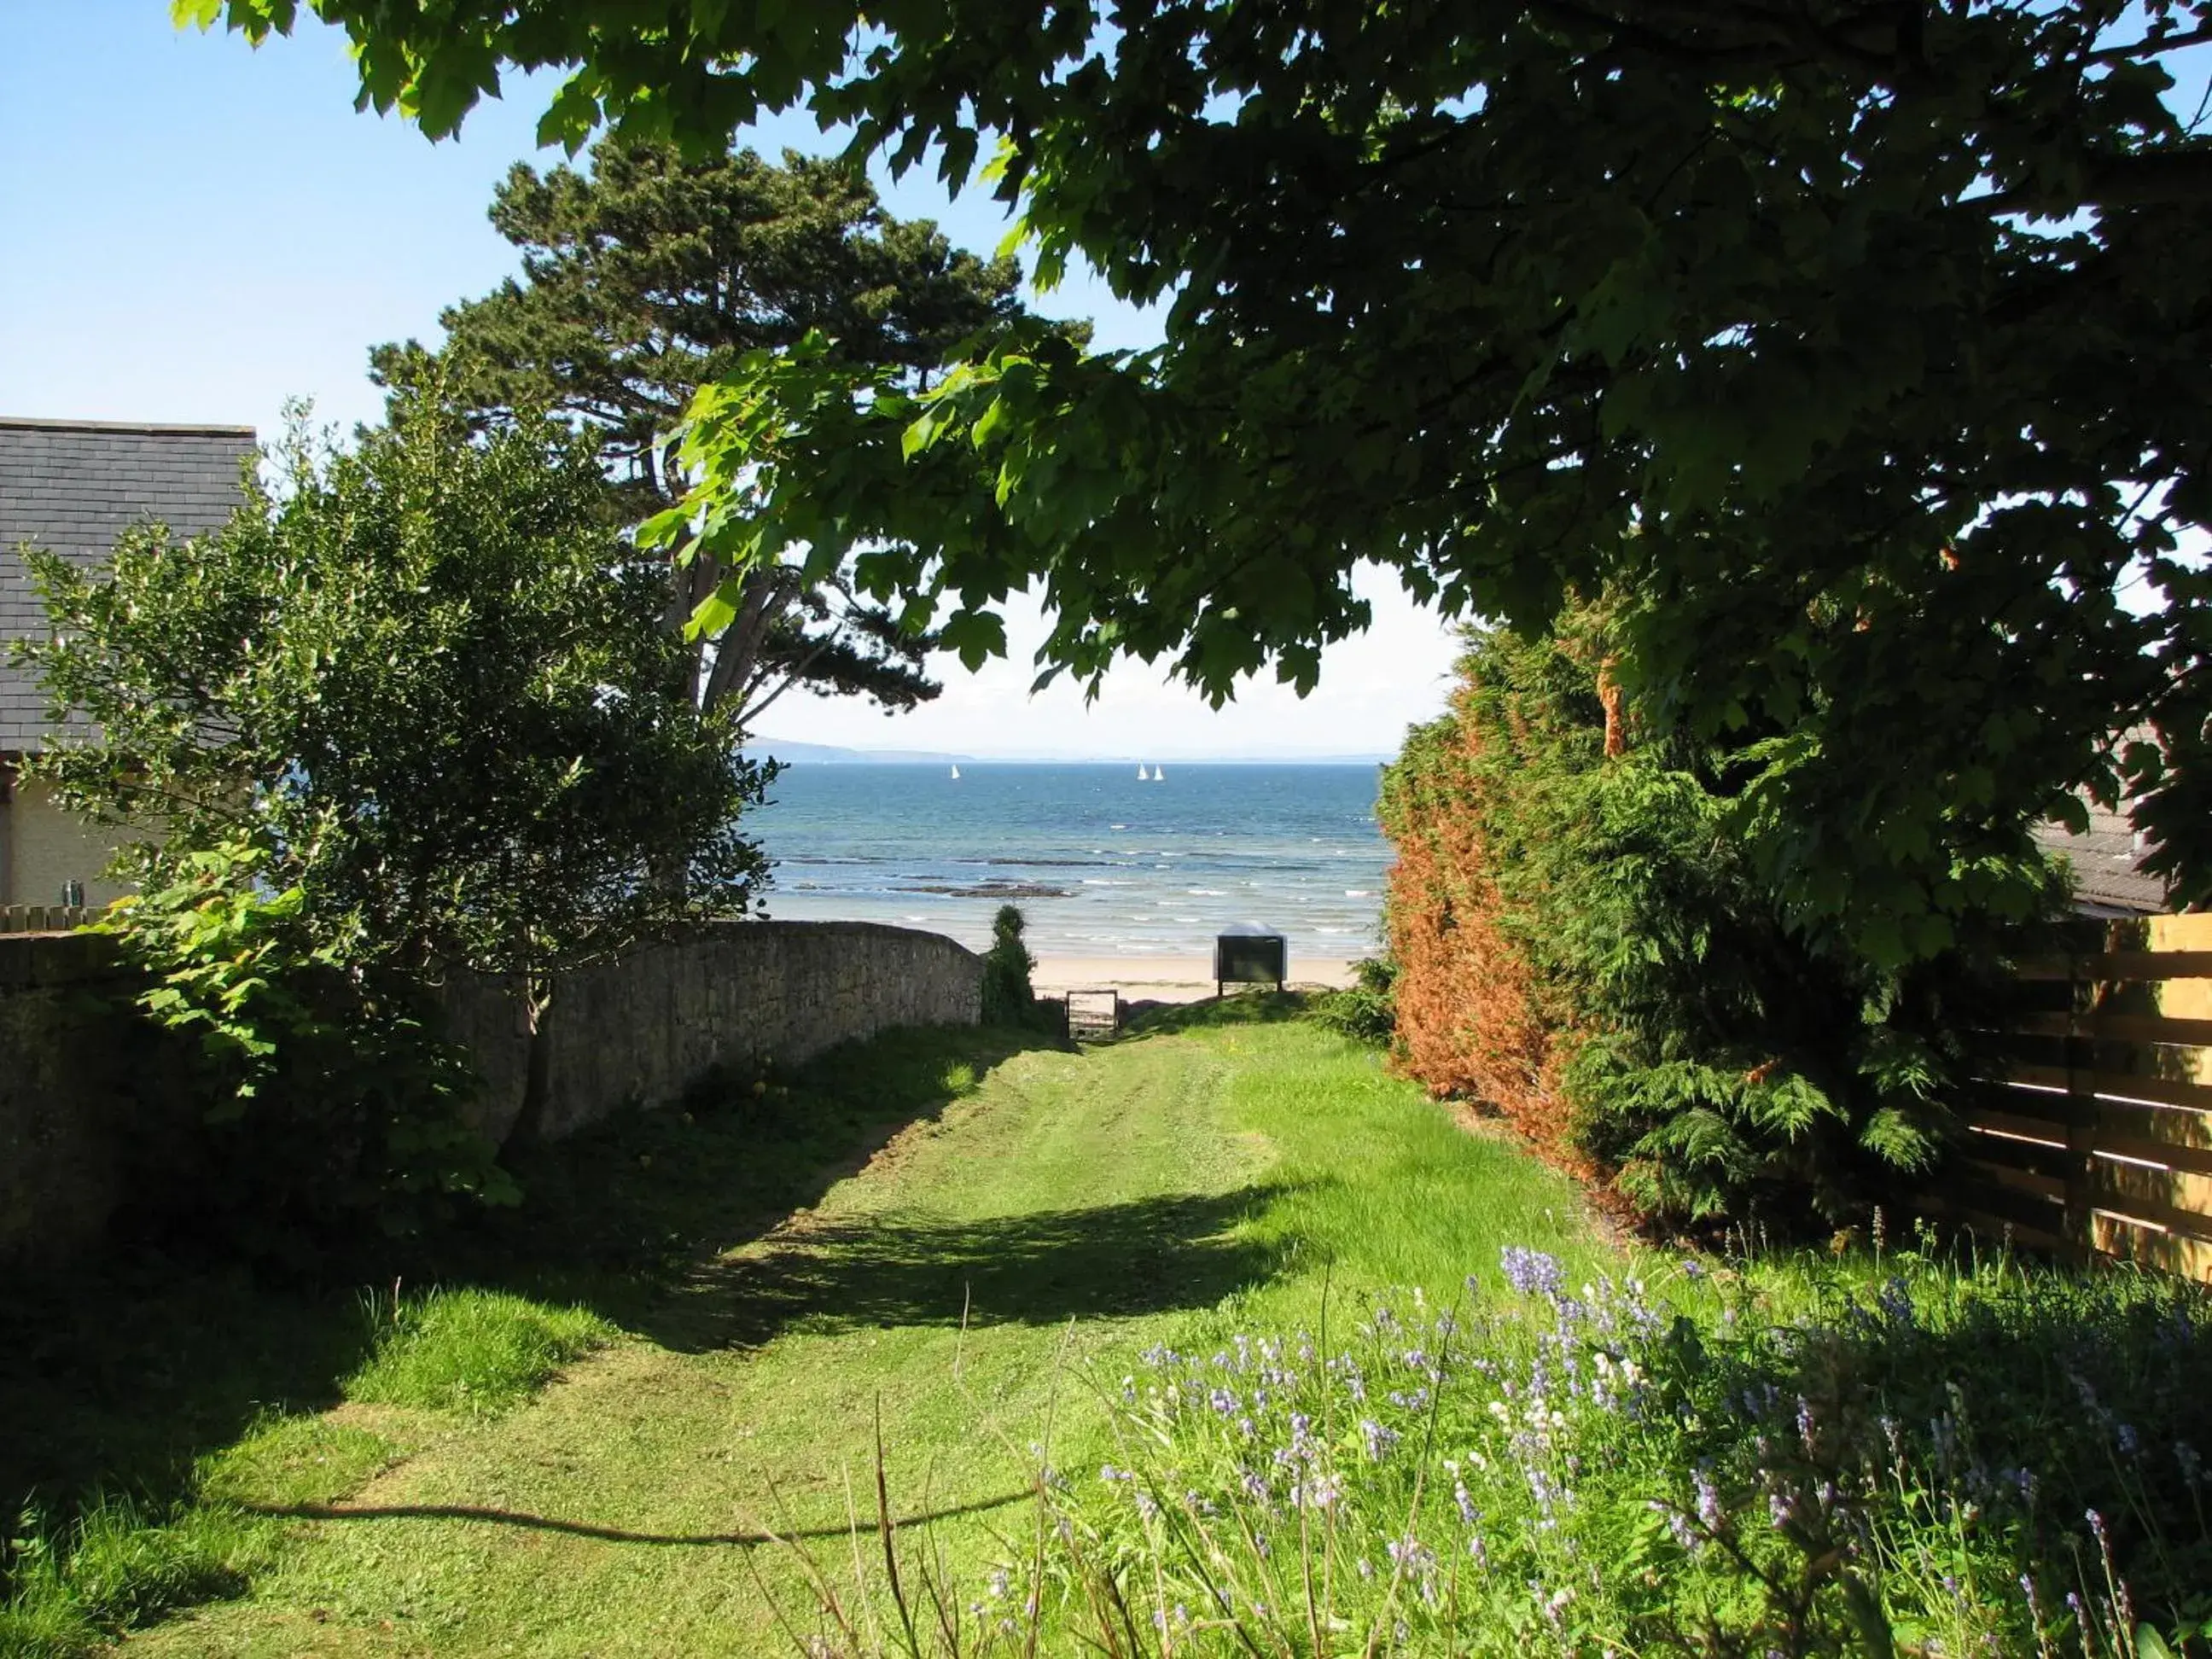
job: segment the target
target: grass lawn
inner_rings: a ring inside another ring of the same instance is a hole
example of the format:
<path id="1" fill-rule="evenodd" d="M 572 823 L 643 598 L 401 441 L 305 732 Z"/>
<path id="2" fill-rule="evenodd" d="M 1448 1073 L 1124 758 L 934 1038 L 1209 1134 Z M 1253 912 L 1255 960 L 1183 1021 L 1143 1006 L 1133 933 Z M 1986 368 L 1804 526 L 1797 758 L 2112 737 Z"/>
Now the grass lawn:
<path id="1" fill-rule="evenodd" d="M 282 1315 L 289 1339 L 266 1344 L 298 1373 L 268 1397 L 326 1408 L 254 1419 L 252 1372 L 166 1413 L 132 1413 L 126 1382 L 105 1412 L 49 1398 L 65 1451 L 48 1455 L 46 1481 L 198 1462 L 207 1505 L 272 1512 L 246 1593 L 142 1628 L 128 1645 L 151 1653 L 754 1654 L 787 1648 L 769 1597 L 814 1624 L 796 1559 L 763 1530 L 805 1534 L 835 1570 L 854 1510 L 872 1519 L 877 1418 L 895 1510 L 966 1516 L 935 1532 L 956 1568 L 980 1571 L 1030 1519 L 1023 1492 L 1030 1448 L 1050 1437 L 1054 1462 L 1097 1463 L 1103 1413 L 1091 1388 L 1156 1341 L 1189 1350 L 1233 1327 L 1307 1323 L 1379 1286 L 1417 1286 L 1446 1302 L 1511 1243 L 1557 1252 L 1577 1271 L 1608 1258 L 1568 1185 L 1504 1142 L 1469 1134 L 1363 1049 L 1250 998 L 1230 1019 L 1182 1015 L 1115 1044 L 1080 1053 L 1022 1047 L 998 1033 L 908 1033 L 830 1058 L 750 1112 L 654 1113 L 565 1152 L 533 1174 L 534 1215 L 495 1230 L 444 1277 L 522 1302 L 384 1296 L 333 1315 L 330 1297 L 278 1310 L 236 1289 L 240 1328 Z M 548 1387 L 517 1401 L 507 1380 L 559 1369 Z M 476 1346 L 484 1382 L 443 1356 Z"/>

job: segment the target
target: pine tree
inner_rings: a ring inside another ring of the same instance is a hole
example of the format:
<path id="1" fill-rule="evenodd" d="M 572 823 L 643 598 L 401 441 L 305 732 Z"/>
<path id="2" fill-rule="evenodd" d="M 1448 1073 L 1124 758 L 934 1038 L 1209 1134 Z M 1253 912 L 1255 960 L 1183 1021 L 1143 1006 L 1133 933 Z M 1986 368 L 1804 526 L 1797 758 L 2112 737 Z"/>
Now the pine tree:
<path id="1" fill-rule="evenodd" d="M 1019 313 L 1013 261 L 985 261 L 954 248 L 932 222 L 889 216 L 863 175 L 839 163 L 789 154 L 776 166 L 749 149 L 695 159 L 653 143 L 609 138 L 593 147 L 588 169 L 514 167 L 497 191 L 489 216 L 523 257 L 522 276 L 442 313 L 444 380 L 482 422 L 504 424 L 523 411 L 551 410 L 599 428 L 612 469 L 609 511 L 630 523 L 670 506 L 687 486 L 657 445 L 701 385 L 730 372 L 746 351 L 784 349 L 818 330 L 852 365 L 901 372 L 923 385 L 956 359 L 963 340 Z M 750 574 L 731 620 L 690 653 L 691 694 L 744 726 L 793 684 L 823 695 L 862 695 L 892 710 L 909 708 L 938 694 L 922 665 L 931 640 L 857 594 L 845 569 L 813 581 L 787 562 Z M 669 623 L 683 626 L 724 574 L 711 556 L 670 563 Z M 387 386 L 410 378 L 428 350 L 412 340 L 372 352 L 375 376 Z"/>

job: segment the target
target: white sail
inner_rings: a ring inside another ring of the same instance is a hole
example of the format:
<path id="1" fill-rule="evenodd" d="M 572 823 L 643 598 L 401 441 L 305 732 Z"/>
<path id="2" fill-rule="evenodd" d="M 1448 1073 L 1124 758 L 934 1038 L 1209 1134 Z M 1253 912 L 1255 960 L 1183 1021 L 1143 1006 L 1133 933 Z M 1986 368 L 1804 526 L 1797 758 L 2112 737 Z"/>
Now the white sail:
<path id="1" fill-rule="evenodd" d="M 1146 767 L 1141 763 L 1138 768 L 1137 775 L 1138 781 L 1148 781 L 1148 774 Z"/>
<path id="2" fill-rule="evenodd" d="M 951 769 L 951 778 L 955 781 L 958 780 L 961 775 L 957 764 L 953 764 Z"/>
<path id="3" fill-rule="evenodd" d="M 1164 767 L 1156 766 L 1152 773 L 1152 781 L 1164 781 Z"/>

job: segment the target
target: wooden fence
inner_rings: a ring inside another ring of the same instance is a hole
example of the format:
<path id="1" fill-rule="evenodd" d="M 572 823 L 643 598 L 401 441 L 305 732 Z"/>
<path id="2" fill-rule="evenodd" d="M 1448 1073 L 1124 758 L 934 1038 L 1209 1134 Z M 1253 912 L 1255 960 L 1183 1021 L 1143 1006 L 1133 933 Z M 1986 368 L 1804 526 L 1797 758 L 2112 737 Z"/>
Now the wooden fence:
<path id="1" fill-rule="evenodd" d="M 1978 1082 L 1965 1111 L 1969 1139 L 1964 1159 L 1929 1206 L 1984 1234 L 2007 1231 L 2018 1243 L 2079 1259 L 2094 1255 L 2134 1261 L 2212 1282 L 2212 915 L 2081 924 L 2074 953 L 2022 964 L 2021 1009 L 2001 1035 L 2002 1062 Z"/>
<path id="2" fill-rule="evenodd" d="M 55 905 L 0 905 L 0 933 L 70 932 L 95 918 L 100 913 L 100 907 Z"/>

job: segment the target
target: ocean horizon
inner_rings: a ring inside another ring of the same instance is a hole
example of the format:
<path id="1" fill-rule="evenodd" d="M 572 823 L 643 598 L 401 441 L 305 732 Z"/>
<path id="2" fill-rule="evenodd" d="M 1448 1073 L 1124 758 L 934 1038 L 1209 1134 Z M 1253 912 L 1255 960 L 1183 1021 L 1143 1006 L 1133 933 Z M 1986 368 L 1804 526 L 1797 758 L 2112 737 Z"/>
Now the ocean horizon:
<path id="1" fill-rule="evenodd" d="M 992 916 L 1006 902 L 1024 909 L 1031 951 L 1043 957 L 1152 957 L 1209 953 L 1215 933 L 1232 924 L 1259 922 L 1286 934 L 1294 961 L 1358 958 L 1377 950 L 1382 890 L 1391 852 L 1374 817 L 1377 767 L 1353 763 L 1164 763 L 1139 781 L 1137 763 L 980 761 L 927 766 L 907 762 L 793 764 L 775 781 L 770 803 L 747 820 L 775 863 L 761 910 L 779 919 L 872 921 L 944 933 L 975 949 L 988 945 Z"/>

